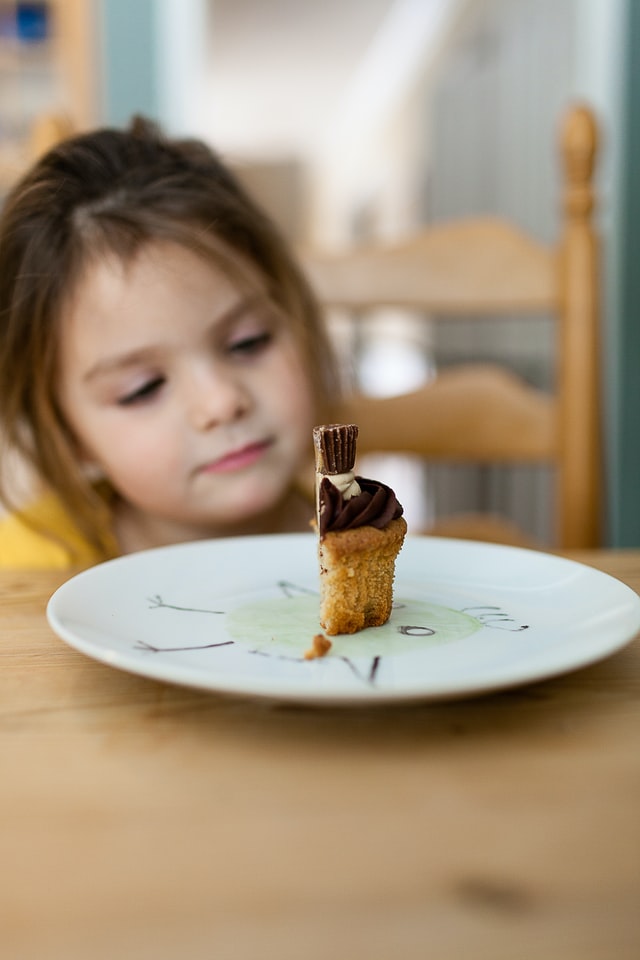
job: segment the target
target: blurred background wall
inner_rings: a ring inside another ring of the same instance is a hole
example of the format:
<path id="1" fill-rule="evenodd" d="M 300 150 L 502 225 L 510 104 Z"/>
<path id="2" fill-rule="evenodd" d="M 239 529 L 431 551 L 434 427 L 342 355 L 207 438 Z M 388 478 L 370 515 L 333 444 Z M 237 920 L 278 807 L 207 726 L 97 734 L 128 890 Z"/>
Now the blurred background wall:
<path id="1" fill-rule="evenodd" d="M 633 176 L 640 126 L 640 75 L 631 52 L 640 41 L 640 5 L 634 0 L 322 0 L 64 0 L 24 3 L 0 1 L 0 193 L 30 160 L 32 122 L 45 111 L 62 112 L 77 130 L 104 123 L 121 125 L 136 111 L 155 117 L 172 133 L 200 135 L 217 147 L 298 246 L 337 246 L 353 238 L 395 235 L 441 216 L 505 213 L 545 241 L 554 240 L 558 195 L 557 131 L 561 114 L 570 102 L 583 99 L 595 107 L 602 128 L 603 149 L 597 178 L 605 256 L 603 368 L 606 376 L 607 468 L 609 495 L 609 542 L 618 545 L 640 545 L 640 446 L 634 432 L 640 413 L 640 381 L 634 369 L 640 353 L 640 291 L 633 264 L 640 242 L 637 224 L 640 191 Z M 405 384 L 429 374 L 430 361 L 502 355 L 534 382 L 551 382 L 549 331 L 515 327 L 507 338 L 490 328 L 483 335 L 464 323 L 445 339 L 430 323 L 405 336 Z M 455 483 L 432 476 L 430 481 L 439 498 L 457 496 Z M 504 479 L 496 475 L 489 484 L 489 497 L 506 497 Z M 546 477 L 532 476 L 532 489 L 544 488 Z M 470 488 L 465 480 L 458 494 L 464 499 Z M 530 499 L 526 483 L 518 496 Z"/>

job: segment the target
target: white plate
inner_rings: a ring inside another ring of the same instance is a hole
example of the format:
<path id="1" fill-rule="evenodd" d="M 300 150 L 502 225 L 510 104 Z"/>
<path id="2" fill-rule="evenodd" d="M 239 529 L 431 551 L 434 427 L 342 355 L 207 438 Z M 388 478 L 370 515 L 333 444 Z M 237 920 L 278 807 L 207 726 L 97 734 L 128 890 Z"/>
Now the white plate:
<path id="1" fill-rule="evenodd" d="M 204 541 L 142 552 L 104 563 L 79 574 L 59 588 L 49 602 L 47 613 L 51 626 L 62 639 L 85 654 L 114 667 L 156 679 L 209 690 L 289 701 L 342 704 L 449 698 L 479 694 L 546 678 L 598 661 L 628 643 L 640 627 L 640 598 L 622 582 L 587 566 L 543 553 L 481 543 L 409 536 L 397 561 L 394 608 L 388 625 L 334 638 L 328 656 L 311 660 L 303 658 L 319 628 L 316 541 L 312 533 Z"/>

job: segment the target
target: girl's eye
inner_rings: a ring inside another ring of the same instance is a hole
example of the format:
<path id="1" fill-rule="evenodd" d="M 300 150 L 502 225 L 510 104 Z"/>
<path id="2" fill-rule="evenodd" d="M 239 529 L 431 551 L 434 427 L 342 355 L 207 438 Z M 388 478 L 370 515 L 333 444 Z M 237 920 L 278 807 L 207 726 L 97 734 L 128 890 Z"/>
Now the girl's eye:
<path id="1" fill-rule="evenodd" d="M 250 356 L 260 352 L 272 342 L 272 335 L 271 331 L 266 330 L 258 333 L 242 337 L 229 343 L 228 348 L 230 353 L 242 356 Z"/>
<path id="2" fill-rule="evenodd" d="M 164 377 L 156 377 L 146 382 L 142 386 L 118 399 L 118 405 L 125 406 L 133 405 L 144 402 L 154 397 L 163 385 L 165 381 Z"/>

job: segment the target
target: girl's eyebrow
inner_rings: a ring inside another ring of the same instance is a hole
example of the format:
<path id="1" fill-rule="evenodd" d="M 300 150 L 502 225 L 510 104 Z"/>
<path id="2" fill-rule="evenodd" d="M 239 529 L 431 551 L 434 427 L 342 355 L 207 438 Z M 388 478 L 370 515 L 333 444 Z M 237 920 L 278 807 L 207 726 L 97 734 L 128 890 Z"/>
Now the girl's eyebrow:
<path id="1" fill-rule="evenodd" d="M 147 360 L 155 348 L 143 348 L 120 355 L 105 358 L 98 361 L 86 372 L 82 378 L 84 382 L 90 382 L 102 376 L 121 369 L 125 369 Z"/>
<path id="2" fill-rule="evenodd" d="M 129 352 L 110 357 L 103 358 L 90 367 L 83 377 L 83 382 L 89 382 L 102 376 L 146 361 L 158 350 L 158 344 L 133 350 Z M 236 303 L 225 313 L 216 318 L 212 326 L 217 329 L 227 327 L 240 318 L 249 310 L 262 301 L 261 297 L 253 295 L 241 299 Z"/>

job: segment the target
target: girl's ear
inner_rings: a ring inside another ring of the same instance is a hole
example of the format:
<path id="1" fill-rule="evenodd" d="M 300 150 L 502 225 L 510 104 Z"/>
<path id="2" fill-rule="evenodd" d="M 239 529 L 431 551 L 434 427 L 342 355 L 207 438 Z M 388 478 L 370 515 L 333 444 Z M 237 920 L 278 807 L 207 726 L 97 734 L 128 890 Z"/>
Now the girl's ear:
<path id="1" fill-rule="evenodd" d="M 67 427 L 67 439 L 73 455 L 83 474 L 89 481 L 94 483 L 107 478 L 102 466 L 95 459 L 93 455 L 80 440 L 72 429 Z"/>

